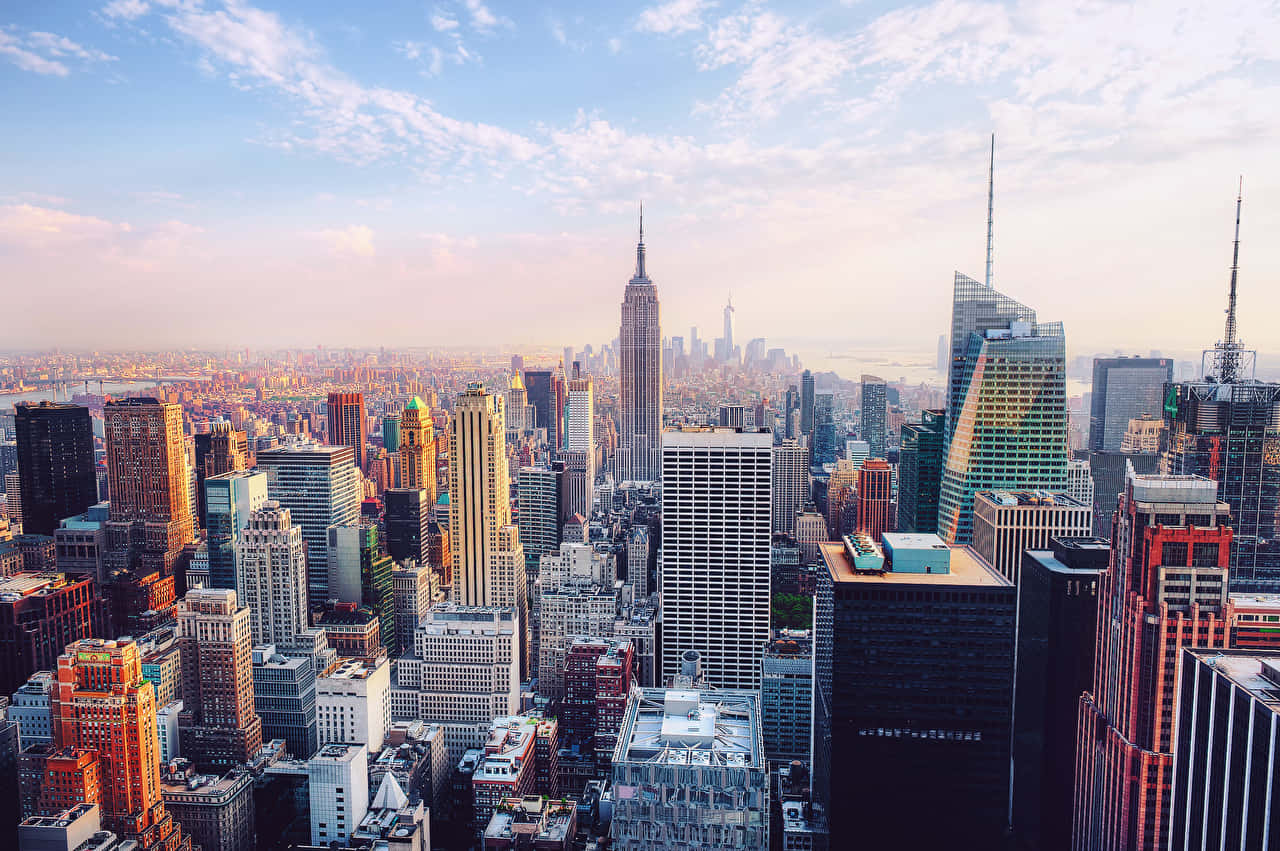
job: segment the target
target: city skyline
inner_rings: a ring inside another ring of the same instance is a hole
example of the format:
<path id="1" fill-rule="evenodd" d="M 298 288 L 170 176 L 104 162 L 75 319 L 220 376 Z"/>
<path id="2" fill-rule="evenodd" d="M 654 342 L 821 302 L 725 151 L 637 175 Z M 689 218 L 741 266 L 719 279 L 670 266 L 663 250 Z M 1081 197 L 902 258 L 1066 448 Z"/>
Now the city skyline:
<path id="1" fill-rule="evenodd" d="M 134 320 L 127 341 L 151 346 L 253 344 L 266 337 L 286 346 L 422 343 L 429 303 L 459 320 L 427 331 L 431 344 L 609 337 L 637 200 L 647 199 L 668 328 L 713 330 L 731 288 L 741 338 L 806 336 L 809 313 L 776 309 L 780 289 L 854 317 L 871 310 L 884 319 L 848 331 L 862 345 L 917 335 L 923 353 L 946 324 L 944 292 L 955 271 L 976 275 L 983 268 L 986 144 L 996 131 L 995 284 L 1063 320 L 1076 350 L 1195 351 L 1217 339 L 1227 276 L 1231 194 L 1238 172 L 1247 176 L 1240 298 L 1241 336 L 1264 354 L 1278 349 L 1261 318 L 1280 304 L 1272 286 L 1280 259 L 1262 237 L 1280 223 L 1280 179 L 1267 167 L 1280 127 L 1267 109 L 1280 12 L 1192 1 L 1173 16 L 1157 3 L 1065 10 L 1044 2 L 959 8 L 945 0 L 893 11 L 871 3 L 821 9 L 685 0 L 584 15 L 585 9 L 530 10 L 494 1 L 390 6 L 353 24 L 346 12 L 316 4 L 116 1 L 65 8 L 20 7 L 0 22 L 0 75 L 9 112 L 33 117 L 7 143 L 0 203 L 0 256 L 20 286 L 16 305 L 32 319 L 9 333 L 15 348 L 66 338 L 97 348 L 122 344 L 124 317 Z M 375 341 L 337 306 L 355 280 L 424 308 L 386 316 Z M 189 294 L 231 282 L 252 290 L 260 310 L 203 316 L 195 333 L 181 321 Z M 477 280 L 494 288 L 485 335 L 467 312 Z M 499 85 L 517 71 L 538 88 Z M 1125 318 L 1141 307 L 1150 320 L 1137 330 Z M 36 295 L 60 303 L 58 311 L 37 310 Z"/>

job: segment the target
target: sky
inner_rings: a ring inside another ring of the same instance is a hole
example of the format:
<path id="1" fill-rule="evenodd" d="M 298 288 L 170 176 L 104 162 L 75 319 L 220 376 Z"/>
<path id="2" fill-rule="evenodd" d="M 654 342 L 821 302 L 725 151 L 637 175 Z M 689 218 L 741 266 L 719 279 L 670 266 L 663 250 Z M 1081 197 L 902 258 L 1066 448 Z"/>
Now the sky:
<path id="1" fill-rule="evenodd" d="M 1069 351 L 1197 351 L 1222 336 L 1238 176 L 1244 175 L 1239 327 L 1247 345 L 1280 353 L 1280 197 L 1280 2 L 1259 0 L 807 2 L 676 0 L 650 4 L 452 0 L 355 4 L 302 0 L 114 0 L 85 3 L 13 0 L 0 10 L 0 348 L 47 347 L 598 344 L 616 336 L 623 287 L 633 271 L 638 205 L 644 201 L 648 269 L 662 300 L 664 334 L 718 336 L 722 306 L 732 293 L 738 335 L 838 349 L 886 345 L 931 353 L 948 323 L 953 271 L 983 277 L 990 135 L 996 134 L 994 286 L 1066 326 Z"/>

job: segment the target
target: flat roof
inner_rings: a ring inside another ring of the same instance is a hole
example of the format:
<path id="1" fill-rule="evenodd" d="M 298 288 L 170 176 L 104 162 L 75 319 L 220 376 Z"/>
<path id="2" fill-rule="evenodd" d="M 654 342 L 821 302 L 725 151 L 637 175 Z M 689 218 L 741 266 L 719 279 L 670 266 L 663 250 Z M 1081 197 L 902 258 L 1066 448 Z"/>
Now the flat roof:
<path id="1" fill-rule="evenodd" d="M 859 582 L 871 584 L 878 583 L 904 585 L 1012 587 L 1012 583 L 989 567 L 970 547 L 951 546 L 950 571 L 946 573 L 909 573 L 886 571 L 882 573 L 873 571 L 859 572 L 854 570 L 842 543 L 836 542 L 824 542 L 819 544 L 821 555 L 835 583 Z"/>
<path id="2" fill-rule="evenodd" d="M 987 490 L 975 492 L 975 501 L 979 499 L 1001 507 L 1066 507 L 1079 508 L 1092 507 L 1066 494 L 1039 490 L 1026 491 L 1000 490 Z"/>
<path id="3" fill-rule="evenodd" d="M 619 737 L 620 761 L 631 763 L 661 763 L 692 766 L 723 766 L 763 770 L 765 763 L 762 747 L 758 693 L 730 690 L 709 691 L 645 688 L 631 692 Z"/>
<path id="4" fill-rule="evenodd" d="M 1052 550 L 1025 550 L 1024 556 L 1032 559 L 1045 568 L 1056 573 L 1071 575 L 1090 574 L 1100 574 L 1106 571 L 1106 566 L 1095 568 L 1074 568 L 1058 560 Z"/>
<path id="5" fill-rule="evenodd" d="M 1273 712 L 1280 712 L 1280 651 L 1210 650 L 1195 650 L 1193 655 L 1227 677 L 1258 700 L 1270 707 Z"/>

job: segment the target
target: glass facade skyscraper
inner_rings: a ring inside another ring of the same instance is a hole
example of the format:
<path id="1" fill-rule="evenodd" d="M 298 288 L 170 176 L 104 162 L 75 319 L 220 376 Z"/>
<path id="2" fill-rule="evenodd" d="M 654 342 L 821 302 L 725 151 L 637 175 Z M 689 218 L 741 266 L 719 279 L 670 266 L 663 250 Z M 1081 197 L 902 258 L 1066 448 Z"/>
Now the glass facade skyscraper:
<path id="1" fill-rule="evenodd" d="M 263 471 L 236 471 L 208 477 L 204 482 L 206 511 L 205 518 L 209 564 L 209 583 L 212 588 L 236 589 L 236 542 L 240 532 L 248 526 L 250 514 L 263 506 L 268 496 L 267 476 Z"/>
<path id="2" fill-rule="evenodd" d="M 976 491 L 1004 489 L 1065 491 L 1067 483 L 1068 439 L 1065 375 L 1065 339 L 1061 323 L 1036 323 L 1034 311 L 964 276 L 957 275 L 953 333 L 963 335 L 963 348 L 953 357 L 945 459 L 940 490 L 938 533 L 948 543 L 968 543 L 972 534 L 973 495 Z"/>
<path id="3" fill-rule="evenodd" d="M 1129 420 L 1145 416 L 1157 417 L 1160 412 L 1161 399 L 1164 385 L 1172 380 L 1172 359 L 1165 358 L 1117 357 L 1119 358 L 1094 358 L 1088 449 L 1096 451 L 1120 451 Z"/>
<path id="4" fill-rule="evenodd" d="M 898 474 L 897 531 L 935 533 L 937 528 L 938 505 L 943 459 L 945 410 L 924 410 L 921 423 L 909 423 L 902 426 Z"/>
<path id="5" fill-rule="evenodd" d="M 870 458 L 886 458 L 887 387 L 883 379 L 870 375 L 863 375 L 861 381 L 861 438 L 869 444 Z"/>

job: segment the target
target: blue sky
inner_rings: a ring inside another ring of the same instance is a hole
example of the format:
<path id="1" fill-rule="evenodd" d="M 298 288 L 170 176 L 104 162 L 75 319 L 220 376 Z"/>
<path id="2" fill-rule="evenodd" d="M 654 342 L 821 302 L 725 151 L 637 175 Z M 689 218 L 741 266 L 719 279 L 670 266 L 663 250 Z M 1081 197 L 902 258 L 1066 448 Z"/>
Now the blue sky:
<path id="1" fill-rule="evenodd" d="M 13 2 L 0 11 L 0 256 L 21 321 L 5 329 L 12 345 L 556 343 L 606 340 L 616 333 L 618 300 L 630 271 L 636 202 L 646 200 L 651 264 L 671 334 L 714 325 L 727 291 L 733 290 L 740 335 L 915 345 L 927 353 L 945 326 L 952 269 L 981 273 L 988 134 L 997 133 L 997 286 L 1067 324 L 1069 344 L 1080 350 L 1198 349 L 1219 335 L 1236 175 L 1247 175 L 1241 329 L 1250 343 L 1274 351 L 1280 248 L 1263 236 L 1280 226 L 1279 115 L 1280 4 L 1250 0 L 830 2 L 511 3 L 494 0 L 352 4 L 258 0 L 112 0 L 86 4 Z M 229 287 L 236 310 L 208 310 Z"/>

